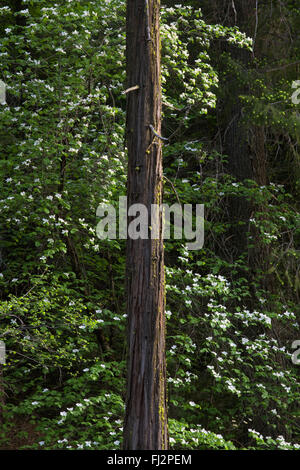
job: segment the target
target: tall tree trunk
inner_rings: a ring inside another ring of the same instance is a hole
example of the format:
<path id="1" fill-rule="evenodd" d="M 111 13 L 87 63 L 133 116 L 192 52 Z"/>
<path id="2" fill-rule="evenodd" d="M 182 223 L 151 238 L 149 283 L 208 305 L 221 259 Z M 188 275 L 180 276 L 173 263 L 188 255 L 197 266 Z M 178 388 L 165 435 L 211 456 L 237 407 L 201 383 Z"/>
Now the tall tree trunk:
<path id="1" fill-rule="evenodd" d="M 162 204 L 162 151 L 160 138 L 155 134 L 161 134 L 161 92 L 160 69 L 159 0 L 128 0 L 127 5 L 127 133 L 128 159 L 128 206 L 138 203 L 147 206 L 149 216 L 148 239 L 127 240 L 128 346 L 128 374 L 126 412 L 124 427 L 124 449 L 135 450 L 139 449 L 152 450 L 168 448 L 166 389 L 164 271 L 164 261 L 162 231 L 162 217 L 161 212 L 156 220 L 158 239 L 151 239 L 151 204 Z M 128 91 L 132 86 L 137 89 Z"/>
<path id="2" fill-rule="evenodd" d="M 1 363 L 0 364 L 0 425 L 3 420 L 3 416 L 5 401 L 4 389 L 3 378 L 3 367 Z"/>
<path id="3" fill-rule="evenodd" d="M 226 80 L 228 84 L 227 91 L 227 98 L 224 102 L 224 108 L 222 111 L 227 122 L 224 122 L 225 128 L 223 144 L 225 154 L 228 155 L 228 169 L 230 174 L 239 181 L 243 182 L 246 179 L 253 179 L 253 161 L 254 157 L 249 146 L 249 126 L 243 122 L 243 106 L 241 101 L 239 95 L 247 94 L 248 90 L 247 77 L 241 82 L 240 77 L 230 73 Z M 253 210 L 252 205 L 243 197 L 234 197 L 230 199 L 229 213 L 232 223 L 232 235 L 231 242 L 235 249 L 232 256 L 237 257 L 247 249 L 248 239 L 248 223 Z M 255 18 L 256 0 L 244 0 L 232 2 L 224 2 L 220 0 L 215 3 L 221 3 L 226 6 L 228 26 L 237 26 L 248 35 L 252 37 L 255 27 Z M 231 57 L 240 64 L 247 70 L 252 61 L 252 57 L 251 52 L 245 49 L 235 48 L 226 45 L 225 49 L 230 50 Z"/>

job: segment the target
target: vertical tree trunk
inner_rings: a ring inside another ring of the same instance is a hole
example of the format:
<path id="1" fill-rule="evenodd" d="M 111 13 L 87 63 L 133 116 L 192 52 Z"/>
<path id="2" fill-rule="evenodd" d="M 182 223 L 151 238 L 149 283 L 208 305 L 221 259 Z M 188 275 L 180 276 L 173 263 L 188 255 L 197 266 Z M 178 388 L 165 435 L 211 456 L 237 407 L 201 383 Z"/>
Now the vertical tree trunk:
<path id="1" fill-rule="evenodd" d="M 3 420 L 3 416 L 5 401 L 4 389 L 3 378 L 3 367 L 1 363 L 0 364 L 0 424 L 1 424 Z"/>
<path id="2" fill-rule="evenodd" d="M 149 219 L 148 239 L 127 240 L 127 245 L 128 343 L 128 374 L 126 412 L 124 427 L 124 449 L 136 450 L 141 449 L 168 449 L 166 390 L 164 273 L 164 261 L 162 231 L 162 217 L 160 213 L 157 222 L 158 239 L 151 239 L 151 223 Z M 139 87 L 131 91 L 127 91 L 127 135 L 128 157 L 128 207 L 136 203 L 145 204 L 150 218 L 151 212 L 151 204 L 162 204 L 162 154 L 161 141 L 150 128 L 160 135 L 161 131 L 161 90 L 160 71 L 159 0 L 128 0 L 127 8 L 127 88 Z"/>

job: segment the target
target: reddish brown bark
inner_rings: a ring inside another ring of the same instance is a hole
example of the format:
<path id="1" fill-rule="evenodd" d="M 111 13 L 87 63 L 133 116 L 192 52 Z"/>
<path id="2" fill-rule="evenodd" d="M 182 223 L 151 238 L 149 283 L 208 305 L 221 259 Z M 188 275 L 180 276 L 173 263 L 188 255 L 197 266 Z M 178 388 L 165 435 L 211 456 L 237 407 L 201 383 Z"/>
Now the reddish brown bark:
<path id="1" fill-rule="evenodd" d="M 0 424 L 3 420 L 3 414 L 5 402 L 4 388 L 3 381 L 3 367 L 0 363 Z"/>
<path id="2" fill-rule="evenodd" d="M 166 390 L 165 337 L 164 263 L 162 232 L 162 219 L 160 214 L 157 222 L 159 238 L 151 241 L 151 223 L 149 219 L 149 239 L 127 240 L 128 348 L 128 376 L 126 410 L 124 429 L 124 449 L 168 449 Z M 128 207 L 136 203 L 144 204 L 151 215 L 151 204 L 160 204 L 162 200 L 162 154 L 161 141 L 150 128 L 161 134 L 161 97 L 160 64 L 159 11 L 160 4 L 159 0 L 128 0 L 127 7 L 127 88 L 139 87 L 127 93 L 127 135 L 128 157 Z"/>

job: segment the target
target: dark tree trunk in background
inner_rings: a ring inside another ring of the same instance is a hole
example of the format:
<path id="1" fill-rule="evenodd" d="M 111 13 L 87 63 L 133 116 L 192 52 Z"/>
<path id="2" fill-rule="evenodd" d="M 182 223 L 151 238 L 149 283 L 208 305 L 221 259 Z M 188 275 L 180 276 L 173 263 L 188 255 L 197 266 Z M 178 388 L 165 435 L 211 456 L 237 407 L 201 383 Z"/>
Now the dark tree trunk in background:
<path id="1" fill-rule="evenodd" d="M 164 262 L 162 232 L 162 218 L 160 214 L 157 221 L 159 238 L 155 240 L 128 239 L 127 243 L 128 347 L 128 375 L 126 409 L 124 428 L 124 449 L 132 450 L 143 449 L 168 449 L 166 390 L 164 273 Z M 156 0 L 128 0 L 127 5 L 127 127 L 128 165 L 128 207 L 136 203 L 144 204 L 151 216 L 151 204 L 162 204 L 162 155 L 161 140 L 152 132 L 150 125 L 159 136 L 161 132 L 161 102 L 159 12 L 160 2 Z M 151 238 L 151 224 L 150 219 L 148 233 Z M 128 91 L 132 86 L 139 89 Z"/>
<path id="2" fill-rule="evenodd" d="M 234 48 L 231 52 L 231 57 L 241 65 L 242 84 L 238 76 L 233 76 L 229 80 L 228 99 L 225 103 L 228 123 L 224 135 L 224 151 L 228 156 L 228 166 L 230 174 L 240 181 L 251 179 L 261 186 L 268 184 L 267 171 L 267 155 L 265 145 L 265 130 L 263 125 L 252 125 L 243 122 L 243 105 L 238 95 L 251 94 L 251 75 L 247 76 L 247 69 L 254 67 L 253 56 L 247 49 Z M 258 59 L 260 51 L 257 43 L 260 38 L 259 24 L 262 20 L 257 9 L 260 3 L 255 0 L 244 0 L 232 2 L 235 6 L 229 10 L 228 21 L 229 26 L 237 25 L 239 29 L 254 39 L 254 54 Z M 237 222 L 236 229 L 233 233 L 232 243 L 236 248 L 236 256 L 244 251 L 248 243 L 249 220 L 258 208 L 244 198 L 235 197 L 230 202 L 230 211 L 231 220 Z M 250 266 L 266 272 L 268 268 L 270 255 L 269 248 L 259 241 L 260 236 L 256 229 L 251 227 L 252 235 L 254 242 L 254 246 L 248 253 Z M 265 278 L 265 288 L 271 289 L 270 278 Z M 237 225 L 242 221 L 245 225 Z"/>
<path id="3" fill-rule="evenodd" d="M 228 169 L 231 175 L 238 181 L 243 181 L 246 179 L 254 179 L 253 165 L 254 155 L 251 151 L 249 143 L 249 126 L 243 122 L 243 106 L 239 96 L 249 92 L 249 87 L 247 83 L 247 76 L 243 77 L 244 69 L 246 72 L 252 60 L 251 52 L 245 49 L 234 47 L 230 47 L 231 57 L 240 64 L 241 68 L 240 72 L 243 78 L 234 74 L 227 77 L 228 84 L 227 95 L 222 112 L 227 120 L 224 123 L 225 130 L 223 136 L 224 153 L 228 156 Z M 234 258 L 246 250 L 248 242 L 248 225 L 253 209 L 252 205 L 244 198 L 235 196 L 230 201 L 229 212 L 230 218 L 233 224 L 233 229 L 231 243 L 235 251 L 233 254 Z M 246 32 L 248 36 L 252 37 L 255 29 L 255 16 L 256 0 L 241 0 L 243 1 L 226 2 L 227 26 L 238 26 L 242 32 Z"/>
<path id="4" fill-rule="evenodd" d="M 224 75 L 221 84 L 222 95 L 217 108 L 222 137 L 221 152 L 228 156 L 227 165 L 228 172 L 238 181 L 242 182 L 247 179 L 255 180 L 259 184 L 264 186 L 267 182 L 267 163 L 265 147 L 265 136 L 263 126 L 253 126 L 243 120 L 243 104 L 239 96 L 251 94 L 252 79 L 248 69 L 254 68 L 253 54 L 247 49 L 229 45 L 225 43 L 220 43 L 220 54 L 227 51 L 233 60 L 238 65 L 234 71 L 230 70 Z M 256 56 L 258 47 L 255 46 L 259 35 L 259 22 L 260 18 L 256 9 L 259 4 L 256 0 L 213 0 L 209 2 L 204 1 L 203 7 L 205 20 L 215 23 L 219 23 L 232 27 L 236 26 L 250 37 L 255 38 L 254 52 Z M 247 201 L 245 197 L 235 196 L 228 199 L 228 214 L 232 226 L 230 240 L 231 262 L 247 250 L 249 222 L 254 210 L 253 204 Z M 251 261 L 251 265 L 257 264 L 257 255 L 252 250 L 249 254 Z M 261 264 L 261 253 L 258 258 Z"/>

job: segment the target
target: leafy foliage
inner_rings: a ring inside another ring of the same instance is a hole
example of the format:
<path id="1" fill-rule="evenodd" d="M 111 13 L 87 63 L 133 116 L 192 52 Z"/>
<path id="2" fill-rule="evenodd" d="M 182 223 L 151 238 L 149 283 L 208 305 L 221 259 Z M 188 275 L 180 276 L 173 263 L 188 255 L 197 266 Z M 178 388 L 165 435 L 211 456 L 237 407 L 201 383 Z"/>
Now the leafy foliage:
<path id="1" fill-rule="evenodd" d="M 126 150 L 124 146 L 125 107 L 125 5 L 123 1 L 46 1 L 23 0 L 20 11 L 9 0 L 0 8 L 1 76 L 7 86 L 7 104 L 0 108 L 0 175 L 2 180 L 0 207 L 0 338 L 6 342 L 7 352 L 0 389 L 4 389 L 3 422 L 0 433 L 1 448 L 14 447 L 13 432 L 20 420 L 29 425 L 35 440 L 31 440 L 24 426 L 19 429 L 18 448 L 112 449 L 121 447 L 125 392 L 126 318 L 124 291 L 125 246 L 123 240 L 98 240 L 96 234 L 96 209 L 101 201 L 117 205 L 118 197 L 126 193 Z M 286 176 L 299 160 L 297 107 L 288 101 L 290 80 L 270 80 L 262 73 L 257 79 L 257 70 L 247 70 L 248 93 L 241 93 L 247 127 L 260 124 L 266 127 L 272 179 L 266 186 L 250 178 L 239 182 L 228 170 L 226 155 L 208 142 L 207 136 L 217 131 L 215 107 L 226 91 L 223 78 L 234 72 L 243 83 L 243 67 L 229 54 L 232 47 L 251 49 L 251 40 L 236 28 L 207 24 L 200 9 L 177 5 L 162 10 L 162 29 L 164 116 L 163 129 L 170 142 L 164 146 L 165 172 L 165 202 L 205 203 L 205 247 L 198 252 L 188 252 L 180 240 L 166 241 L 168 378 L 170 445 L 175 449 L 299 448 L 299 380 L 297 367 L 291 363 L 291 346 L 299 327 L 299 209 L 296 179 L 286 182 Z M 245 220 L 232 220 L 228 210 L 232 202 L 242 199 L 252 206 L 251 216 Z M 232 234 L 238 227 L 247 234 L 247 244 L 240 253 L 231 243 Z M 214 66 L 214 43 L 226 42 L 229 52 L 220 60 L 221 70 Z M 276 158 L 276 145 L 282 148 L 283 158 L 294 163 L 286 170 Z"/>

